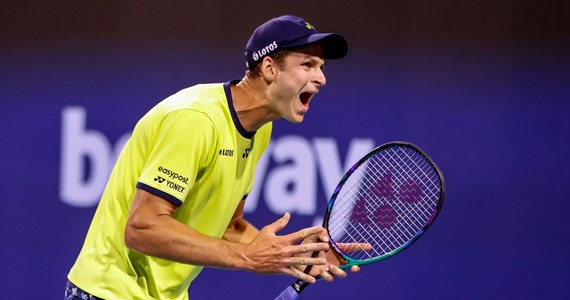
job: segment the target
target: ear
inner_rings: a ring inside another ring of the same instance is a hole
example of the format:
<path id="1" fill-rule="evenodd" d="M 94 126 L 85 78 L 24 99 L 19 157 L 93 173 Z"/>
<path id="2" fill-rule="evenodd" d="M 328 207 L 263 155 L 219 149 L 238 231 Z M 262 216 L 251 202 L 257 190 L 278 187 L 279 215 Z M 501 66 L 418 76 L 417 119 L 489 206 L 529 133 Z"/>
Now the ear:
<path id="1" fill-rule="evenodd" d="M 275 78 L 277 74 L 277 68 L 275 60 L 271 57 L 265 56 L 260 64 L 261 64 L 261 68 L 260 70 L 262 75 L 265 79 L 269 81 L 273 81 Z"/>

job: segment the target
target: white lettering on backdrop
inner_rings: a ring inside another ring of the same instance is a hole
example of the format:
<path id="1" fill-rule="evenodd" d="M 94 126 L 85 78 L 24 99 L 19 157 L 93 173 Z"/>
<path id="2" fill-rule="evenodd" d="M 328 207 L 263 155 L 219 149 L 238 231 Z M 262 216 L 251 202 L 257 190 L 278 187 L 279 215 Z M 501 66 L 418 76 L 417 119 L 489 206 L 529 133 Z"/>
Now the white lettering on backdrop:
<path id="1" fill-rule="evenodd" d="M 332 137 L 321 137 L 310 139 L 297 135 L 288 135 L 273 139 L 258 165 L 254 185 L 245 207 L 245 212 L 255 212 L 260 199 L 264 200 L 268 208 L 277 215 L 288 211 L 303 215 L 316 215 L 318 193 L 317 188 L 319 179 L 323 188 L 322 192 L 327 200 L 345 171 L 362 156 L 375 146 L 373 138 L 354 138 L 350 142 L 344 162 L 338 151 L 338 142 Z M 126 133 L 113 145 L 103 133 L 86 127 L 87 111 L 81 107 L 67 107 L 62 110 L 60 192 L 60 200 L 73 207 L 91 207 L 97 205 L 113 166 L 121 150 L 130 136 L 130 132 Z M 274 163 L 270 168 L 270 158 Z M 88 169 L 86 159 L 89 163 Z"/>

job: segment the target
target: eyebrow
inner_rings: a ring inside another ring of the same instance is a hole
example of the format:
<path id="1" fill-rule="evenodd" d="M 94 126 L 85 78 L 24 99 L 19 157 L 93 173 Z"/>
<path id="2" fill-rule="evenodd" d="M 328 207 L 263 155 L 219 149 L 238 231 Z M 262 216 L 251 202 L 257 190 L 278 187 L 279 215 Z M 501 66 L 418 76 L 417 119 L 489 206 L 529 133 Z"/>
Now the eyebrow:
<path id="1" fill-rule="evenodd" d="M 313 64 L 318 65 L 322 65 L 323 68 L 325 67 L 327 62 L 326 60 L 321 58 L 317 58 L 313 55 L 309 57 L 309 59 Z M 321 63 L 322 61 L 322 64 Z"/>

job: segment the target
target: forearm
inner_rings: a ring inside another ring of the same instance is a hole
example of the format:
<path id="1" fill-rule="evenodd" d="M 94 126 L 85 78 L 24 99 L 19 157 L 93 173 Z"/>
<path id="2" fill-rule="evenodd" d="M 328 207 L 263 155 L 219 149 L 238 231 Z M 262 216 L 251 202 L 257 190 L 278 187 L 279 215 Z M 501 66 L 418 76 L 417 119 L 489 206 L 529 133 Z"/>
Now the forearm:
<path id="1" fill-rule="evenodd" d="M 250 265 L 245 253 L 246 249 L 245 245 L 206 236 L 185 225 L 167 215 L 159 217 L 157 221 L 152 223 L 142 223 L 130 222 L 127 228 L 126 240 L 127 246 L 144 254 L 178 262 L 196 265 L 214 267 L 233 269 L 249 269 Z"/>
<path id="2" fill-rule="evenodd" d="M 315 278 L 290 267 L 300 264 L 309 265 L 322 265 L 326 264 L 326 259 L 297 256 L 301 254 L 328 250 L 328 243 L 310 243 L 302 245 L 295 245 L 306 237 L 322 233 L 323 228 L 317 226 L 305 229 L 283 236 L 277 236 L 276 233 L 285 227 L 289 221 L 290 217 L 288 213 L 271 224 L 267 225 L 260 231 L 243 219 L 243 200 L 238 207 L 222 239 L 214 238 L 201 234 L 190 227 L 171 217 L 177 206 L 163 199 L 142 190 L 137 190 L 134 197 L 130 213 L 125 230 L 125 242 L 126 246 L 144 254 L 182 263 L 204 266 L 232 269 L 238 269 L 267 274 L 279 273 L 288 274 L 309 282 L 314 282 Z"/>
<path id="3" fill-rule="evenodd" d="M 252 268 L 246 254 L 247 249 L 246 245 L 229 242 L 225 240 L 210 237 L 202 234 L 173 218 L 172 214 L 176 207 L 167 201 L 142 190 L 138 190 L 135 194 L 129 217 L 125 229 L 125 242 L 126 246 L 144 254 L 178 262 L 196 265 L 236 269 L 243 269 L 248 270 Z"/>

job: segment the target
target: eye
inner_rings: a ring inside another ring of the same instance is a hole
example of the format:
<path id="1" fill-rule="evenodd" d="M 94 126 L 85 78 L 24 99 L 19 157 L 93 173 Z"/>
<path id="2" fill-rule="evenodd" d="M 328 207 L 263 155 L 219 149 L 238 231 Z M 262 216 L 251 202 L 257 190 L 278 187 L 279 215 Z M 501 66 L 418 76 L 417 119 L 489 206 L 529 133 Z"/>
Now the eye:
<path id="1" fill-rule="evenodd" d="M 326 64 L 322 62 L 316 60 L 310 59 L 312 60 L 308 60 L 301 63 L 301 65 L 304 69 L 308 71 L 312 69 L 320 69 L 320 71 L 323 71 L 324 69 Z"/>
<path id="2" fill-rule="evenodd" d="M 301 65 L 306 69 L 309 69 L 313 67 L 313 63 L 311 62 L 306 62 Z"/>

